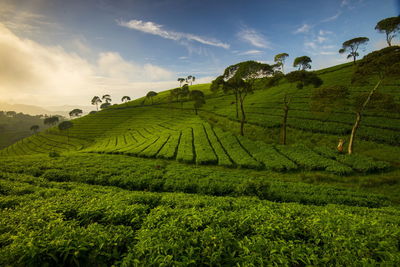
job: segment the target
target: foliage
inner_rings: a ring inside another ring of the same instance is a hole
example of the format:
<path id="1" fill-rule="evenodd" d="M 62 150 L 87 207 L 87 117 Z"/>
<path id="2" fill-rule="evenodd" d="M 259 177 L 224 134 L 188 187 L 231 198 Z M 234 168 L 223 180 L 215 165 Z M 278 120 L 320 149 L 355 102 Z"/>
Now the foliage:
<path id="1" fill-rule="evenodd" d="M 397 34 L 400 30 L 400 16 L 396 16 L 398 17 L 392 17 L 386 18 L 380 21 L 379 21 L 375 27 L 376 30 L 381 33 L 385 33 L 386 37 L 386 40 L 389 46 L 391 46 L 392 40 Z"/>
<path id="2" fill-rule="evenodd" d="M 73 109 L 73 110 L 69 112 L 69 116 L 72 117 L 78 117 L 84 112 L 80 109 Z"/>
<path id="3" fill-rule="evenodd" d="M 311 69 L 311 64 L 310 64 L 312 61 L 310 57 L 306 56 L 296 57 L 293 63 L 293 67 L 297 67 L 299 71 L 301 70 L 305 71 L 303 70 Z"/>
<path id="4" fill-rule="evenodd" d="M 342 47 L 339 51 L 340 54 L 347 53 L 345 52 L 349 53 L 347 56 L 347 58 L 353 58 L 353 62 L 355 62 L 357 57 L 359 56 L 358 50 L 360 46 L 365 45 L 369 40 L 369 38 L 365 37 L 357 37 L 343 42 Z"/>
<path id="5" fill-rule="evenodd" d="M 105 109 L 111 106 L 111 103 L 106 102 L 106 103 L 101 104 L 100 109 Z"/>

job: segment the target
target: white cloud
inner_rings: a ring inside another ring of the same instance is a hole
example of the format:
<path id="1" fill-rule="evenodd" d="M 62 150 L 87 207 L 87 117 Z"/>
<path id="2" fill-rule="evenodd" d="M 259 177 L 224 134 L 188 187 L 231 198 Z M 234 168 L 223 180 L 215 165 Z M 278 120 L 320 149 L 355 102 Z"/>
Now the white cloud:
<path id="1" fill-rule="evenodd" d="M 334 33 L 331 31 L 323 30 L 319 30 L 319 35 L 323 35 L 321 36 L 332 34 Z"/>
<path id="2" fill-rule="evenodd" d="M 120 25 L 120 26 L 140 31 L 146 33 L 159 36 L 163 38 L 172 40 L 177 41 L 192 41 L 207 45 L 219 47 L 226 49 L 229 49 L 230 45 L 222 42 L 216 39 L 203 37 L 189 33 L 185 33 L 165 30 L 164 31 L 163 26 L 150 21 L 146 22 L 141 20 L 136 20 L 124 21 L 120 20 L 116 22 Z"/>
<path id="3" fill-rule="evenodd" d="M 317 49 L 317 47 L 316 43 L 312 41 L 307 41 L 309 42 L 304 42 L 304 45 L 306 48 Z"/>
<path id="4" fill-rule="evenodd" d="M 270 42 L 260 33 L 253 29 L 247 28 L 243 29 L 236 35 L 240 38 L 240 39 L 256 47 L 261 48 L 271 48 Z"/>
<path id="5" fill-rule="evenodd" d="M 317 39 L 318 43 L 322 43 L 328 40 L 327 39 L 326 37 L 318 36 Z"/>
<path id="6" fill-rule="evenodd" d="M 175 80 L 176 75 L 172 72 L 159 66 L 151 64 L 139 64 L 123 59 L 121 55 L 116 52 L 106 52 L 99 54 L 96 62 L 92 63 L 74 53 L 69 53 L 59 46 L 45 46 L 31 40 L 19 38 L 0 22 L 0 57 L 3 61 L 0 65 L 0 98 L 4 101 L 40 105 L 55 105 L 72 104 L 87 105 L 93 95 L 110 93 L 114 100 L 119 100 L 124 95 L 128 95 L 134 98 L 142 96 L 149 90 L 161 91 L 178 85 Z"/>
<path id="7" fill-rule="evenodd" d="M 301 27 L 297 28 L 294 32 L 295 34 L 302 33 L 308 33 L 312 27 L 311 25 L 307 24 L 303 24 Z"/>
<path id="8" fill-rule="evenodd" d="M 263 51 L 257 50 L 249 50 L 247 51 L 243 51 L 245 52 L 238 53 L 238 55 L 258 55 L 263 53 Z"/>
<path id="9" fill-rule="evenodd" d="M 326 19 L 321 20 L 321 22 L 328 22 L 336 20 L 341 14 L 343 12 L 339 11 L 336 13 L 336 14 L 330 17 L 324 18 Z"/>
<path id="10" fill-rule="evenodd" d="M 340 6 L 343 7 L 349 5 L 349 0 L 342 0 Z"/>
<path id="11" fill-rule="evenodd" d="M 330 51 L 322 51 L 321 50 L 320 55 L 336 55 L 337 53 L 338 52 Z"/>

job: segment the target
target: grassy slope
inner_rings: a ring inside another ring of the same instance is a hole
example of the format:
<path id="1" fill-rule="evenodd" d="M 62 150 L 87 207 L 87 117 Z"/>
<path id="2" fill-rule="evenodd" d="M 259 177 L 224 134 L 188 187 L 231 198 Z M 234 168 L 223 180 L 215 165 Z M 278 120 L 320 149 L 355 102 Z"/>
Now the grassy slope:
<path id="1" fill-rule="evenodd" d="M 194 265 L 342 265 L 357 262 L 374 265 L 382 262 L 395 265 L 400 263 L 398 241 L 400 235 L 398 207 L 400 200 L 399 146 L 363 140 L 357 142 L 357 153 L 390 162 L 392 168 L 384 172 L 367 174 L 356 172 L 345 177 L 318 169 L 312 171 L 302 168 L 296 170 L 289 164 L 286 171 L 249 169 L 258 167 L 256 150 L 267 150 L 274 155 L 283 156 L 275 151 L 284 148 L 266 145 L 277 141 L 279 132 L 274 117 L 280 119 L 280 101 L 284 92 L 292 92 L 296 97 L 290 116 L 300 115 L 307 118 L 316 114 L 307 114 L 310 87 L 299 91 L 283 81 L 279 86 L 267 89 L 260 88 L 246 99 L 246 110 L 250 113 L 245 134 L 253 140 L 236 138 L 238 127 L 231 95 L 215 95 L 210 92 L 207 84 L 190 87 L 206 91 L 208 99 L 199 116 L 194 116 L 191 102 L 185 102 L 182 110 L 179 103 L 169 103 L 169 91 L 162 92 L 154 98 L 154 107 L 140 99 L 74 120 L 74 126 L 67 135 L 55 128 L 41 134 L 27 138 L 0 152 L 0 265 L 10 265 L 18 261 L 22 265 L 73 265 L 118 264 L 133 265 L 186 265 L 190 262 Z M 340 135 L 314 132 L 308 129 L 289 127 L 289 143 L 302 143 L 312 148 L 319 146 L 334 147 Z M 351 64 L 346 64 L 319 71 L 326 84 L 348 84 L 351 74 Z M 378 128 L 398 121 L 395 114 L 371 114 L 369 123 Z M 153 157 L 161 154 L 180 160 L 212 165 L 191 165 Z M 338 113 L 331 116 L 346 125 L 345 113 Z M 62 152 L 61 157 L 49 158 L 46 154 L 52 150 Z M 325 118 L 314 117 L 329 126 L 331 122 Z M 221 165 L 214 167 L 216 154 Z M 127 157 L 120 153 L 150 158 Z M 233 160 L 241 168 L 225 168 L 233 166 Z M 305 159 L 312 155 L 304 150 Z M 167 144 L 181 143 L 177 148 Z M 383 88 L 390 91 L 393 86 Z"/>

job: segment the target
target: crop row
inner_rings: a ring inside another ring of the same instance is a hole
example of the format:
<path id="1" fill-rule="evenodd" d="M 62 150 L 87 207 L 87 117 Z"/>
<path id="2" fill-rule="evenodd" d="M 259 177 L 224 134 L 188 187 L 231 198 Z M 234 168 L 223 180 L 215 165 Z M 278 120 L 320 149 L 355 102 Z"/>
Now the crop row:
<path id="1" fill-rule="evenodd" d="M 170 265 L 216 265 L 220 266 L 257 265 L 347 265 L 352 262 L 361 262 L 367 265 L 400 265 L 398 241 L 400 236 L 400 213 L 394 208 L 370 209 L 366 208 L 331 205 L 321 207 L 303 205 L 295 203 L 275 203 L 254 198 L 215 197 L 175 193 L 132 192 L 112 187 L 105 187 L 75 183 L 58 183 L 19 174 L 1 178 L 0 211 L 0 265 L 5 266 L 21 265 L 30 266 L 60 265 L 65 266 L 118 265 L 127 266 L 138 265 L 147 266 Z M 251 184 L 243 189 L 250 191 L 258 188 Z M 89 164 L 93 157 L 88 157 Z"/>

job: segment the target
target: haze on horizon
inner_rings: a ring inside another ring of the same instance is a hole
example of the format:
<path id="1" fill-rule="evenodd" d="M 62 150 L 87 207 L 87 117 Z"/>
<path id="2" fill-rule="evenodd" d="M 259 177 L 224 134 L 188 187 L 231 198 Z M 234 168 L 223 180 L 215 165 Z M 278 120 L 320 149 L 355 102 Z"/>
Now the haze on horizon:
<path id="1" fill-rule="evenodd" d="M 360 36 L 366 36 L 371 40 L 362 55 L 385 46 L 385 37 L 374 30 L 375 23 L 384 18 L 399 15 L 399 0 L 347 0 L 267 1 L 257 0 L 250 3 L 242 0 L 232 1 L 186 1 L 182 0 L 146 1 L 133 1 L 91 0 L 87 1 L 35 0 L 0 0 L 0 102 L 4 102 L 42 106 L 81 105 L 88 106 L 93 95 L 111 94 L 114 103 L 120 103 L 121 97 L 128 94 L 132 99 L 145 95 L 149 90 L 160 91 L 179 86 L 176 78 L 194 74 L 197 83 L 209 82 L 223 71 L 228 65 L 247 60 L 254 60 L 271 63 L 275 54 L 283 52 L 290 54 L 285 69 L 290 72 L 294 57 L 306 55 L 311 57 L 313 70 L 347 62 L 345 56 L 337 53 L 343 41 Z"/>

